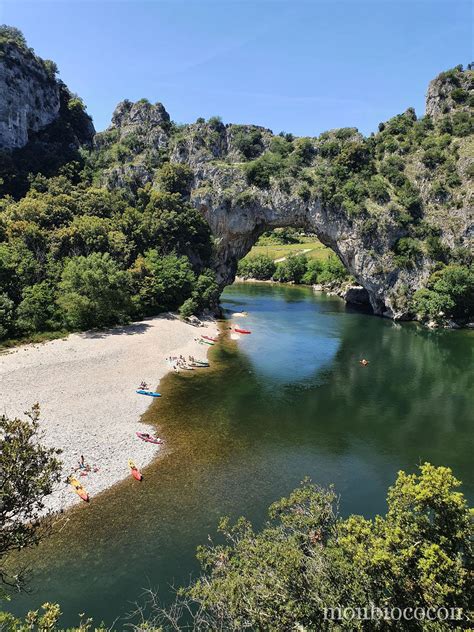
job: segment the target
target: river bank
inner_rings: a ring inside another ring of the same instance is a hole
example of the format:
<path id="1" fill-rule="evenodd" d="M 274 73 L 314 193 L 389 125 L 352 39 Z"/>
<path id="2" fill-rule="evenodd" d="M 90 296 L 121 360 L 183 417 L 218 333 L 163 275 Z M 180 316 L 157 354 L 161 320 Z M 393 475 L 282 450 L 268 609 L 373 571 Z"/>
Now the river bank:
<path id="1" fill-rule="evenodd" d="M 199 345 L 194 339 L 201 334 L 216 335 L 218 331 L 216 324 L 211 320 L 204 322 L 202 327 L 191 326 L 169 313 L 124 326 L 102 331 L 90 331 L 43 343 L 20 346 L 0 355 L 0 414 L 22 417 L 37 401 L 41 408 L 41 428 L 44 434 L 43 444 L 62 449 L 63 480 L 76 469 L 82 454 L 92 470 L 79 477 L 92 497 L 130 475 L 127 461 L 130 457 L 142 468 L 151 462 L 159 451 L 159 446 L 141 441 L 136 435 L 136 431 L 155 433 L 157 428 L 140 423 L 140 418 L 153 400 L 149 397 L 139 395 L 134 392 L 143 379 L 153 390 L 170 370 L 166 357 L 183 355 L 204 358 L 208 347 Z M 60 511 L 81 501 L 63 481 L 47 500 L 47 508 L 53 511 Z"/>

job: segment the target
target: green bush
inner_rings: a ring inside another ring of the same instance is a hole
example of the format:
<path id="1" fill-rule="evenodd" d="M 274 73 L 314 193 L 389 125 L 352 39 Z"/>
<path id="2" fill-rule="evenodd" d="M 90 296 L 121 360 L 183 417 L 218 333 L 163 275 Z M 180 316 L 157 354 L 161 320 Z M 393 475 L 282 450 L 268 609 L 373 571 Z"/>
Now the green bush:
<path id="1" fill-rule="evenodd" d="M 14 319 L 14 302 L 10 299 L 6 293 L 0 293 L 0 340 L 6 338 L 10 335 L 13 329 Z"/>
<path id="2" fill-rule="evenodd" d="M 427 283 L 427 287 L 416 292 L 414 296 L 415 309 L 419 317 L 423 319 L 432 319 L 436 321 L 442 321 L 448 318 L 465 322 L 474 318 L 474 271 L 470 268 L 458 265 L 448 265 L 432 275 Z"/>
<path id="3" fill-rule="evenodd" d="M 368 190 L 371 198 L 375 201 L 379 203 L 386 203 L 390 200 L 390 196 L 387 185 L 383 177 L 379 175 L 374 175 L 376 176 L 372 176 L 368 184 Z"/>
<path id="4" fill-rule="evenodd" d="M 191 298 L 187 298 L 179 308 L 179 313 L 182 318 L 188 318 L 193 315 L 197 314 L 198 308 L 197 303 Z"/>
<path id="5" fill-rule="evenodd" d="M 57 307 L 55 303 L 55 294 L 53 289 L 48 282 L 44 281 L 43 282 L 30 286 L 25 287 L 22 294 L 23 297 L 17 309 L 17 327 L 24 333 L 40 332 L 45 330 L 57 328 L 61 322 L 57 313 Z"/>
<path id="6" fill-rule="evenodd" d="M 312 285 L 319 282 L 319 274 L 323 271 L 325 266 L 323 262 L 317 259 L 309 259 L 306 266 L 306 271 L 301 279 L 301 283 L 308 285 Z"/>
<path id="7" fill-rule="evenodd" d="M 262 254 L 259 255 L 247 257 L 240 261 L 238 267 L 238 274 L 244 278 L 254 278 L 260 280 L 270 280 L 276 271 L 276 265 L 272 259 L 266 255 Z"/>
<path id="8" fill-rule="evenodd" d="M 464 613 L 469 611 L 470 581 L 469 577 L 471 536 L 470 507 L 459 489 L 461 484 L 449 469 L 424 463 L 415 474 L 399 472 L 396 481 L 387 493 L 387 512 L 372 519 L 354 515 L 342 519 L 337 513 L 337 498 L 333 489 L 323 489 L 306 480 L 287 497 L 272 504 L 268 511 L 268 519 L 258 531 L 247 519 L 241 518 L 233 525 L 229 519 L 222 519 L 219 526 L 219 542 L 201 546 L 198 551 L 202 574 L 180 593 L 186 597 L 182 610 L 188 616 L 187 605 L 192 602 L 209 629 L 241 630 L 243 621 L 248 630 L 440 630 L 451 629 L 443 624 L 403 626 L 354 619 L 328 623 L 327 612 L 364 609 L 368 612 L 375 605 L 388 611 L 454 609 Z M 182 619 L 175 629 L 181 629 Z"/>
<path id="9" fill-rule="evenodd" d="M 284 161 L 280 155 L 271 152 L 267 152 L 259 158 L 245 165 L 245 171 L 248 183 L 263 189 L 268 189 L 270 186 L 270 180 L 272 176 L 276 176 L 280 174 L 284 166 Z"/>
<path id="10" fill-rule="evenodd" d="M 333 283 L 339 283 L 348 278 L 348 272 L 340 260 L 336 255 L 331 253 L 325 262 L 322 262 L 322 269 L 318 276 L 318 283 L 324 284 Z"/>
<path id="11" fill-rule="evenodd" d="M 139 256 L 130 271 L 134 291 L 133 301 L 137 315 L 153 315 L 164 311 L 175 310 L 191 295 L 196 279 L 189 260 L 186 256 L 179 256 L 172 254 L 163 256 L 155 249 L 148 250 L 144 257 Z"/>
<path id="12" fill-rule="evenodd" d="M 243 126 L 233 126 L 233 143 L 236 147 L 244 156 L 248 160 L 252 160 L 258 157 L 263 152 L 264 148 L 262 138 L 262 134 L 259 129 L 251 128 L 247 128 Z"/>
<path id="13" fill-rule="evenodd" d="M 306 272 L 307 260 L 306 256 L 302 255 L 290 255 L 283 261 L 278 263 L 275 271 L 273 275 L 273 280 L 281 282 L 289 282 L 298 284 L 301 283 L 303 277 Z"/>
<path id="14" fill-rule="evenodd" d="M 186 165 L 178 163 L 173 163 L 167 162 L 159 170 L 157 174 L 157 179 L 160 185 L 161 190 L 168 193 L 177 193 L 183 196 L 188 196 L 194 176 L 192 169 Z"/>
<path id="15" fill-rule="evenodd" d="M 210 269 L 205 269 L 199 274 L 193 287 L 192 296 L 199 310 L 206 308 L 212 308 L 217 306 L 220 294 L 220 289 L 216 280 L 216 276 L 214 271 Z"/>
<path id="16" fill-rule="evenodd" d="M 403 237 L 397 241 L 393 249 L 396 255 L 395 260 L 396 264 L 400 267 L 411 267 L 422 254 L 422 252 L 419 241 L 410 237 Z"/>

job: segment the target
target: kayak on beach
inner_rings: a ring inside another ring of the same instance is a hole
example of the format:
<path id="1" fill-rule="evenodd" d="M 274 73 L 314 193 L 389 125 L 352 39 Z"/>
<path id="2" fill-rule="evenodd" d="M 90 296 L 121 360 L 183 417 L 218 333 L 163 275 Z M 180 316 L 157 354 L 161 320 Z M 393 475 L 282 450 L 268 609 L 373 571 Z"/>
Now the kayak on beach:
<path id="1" fill-rule="evenodd" d="M 143 441 L 148 442 L 155 444 L 160 444 L 162 443 L 162 439 L 154 437 L 147 433 L 140 432 L 136 432 L 137 437 L 143 440 Z"/>
<path id="2" fill-rule="evenodd" d="M 207 368 L 210 366 L 208 362 L 192 361 L 190 364 L 191 367 L 196 368 Z"/>
<path id="3" fill-rule="evenodd" d="M 215 343 L 210 341 L 211 340 L 198 339 L 197 341 L 201 344 L 205 344 L 210 346 L 214 346 Z"/>
<path id="4" fill-rule="evenodd" d="M 205 340 L 207 340 L 213 342 L 217 342 L 218 340 L 219 339 L 215 338 L 205 335 L 201 335 L 201 338 Z"/>
<path id="5" fill-rule="evenodd" d="M 151 391 L 142 389 L 137 389 L 136 392 L 138 394 L 145 395 L 153 397 L 161 397 L 161 394 L 156 392 Z"/>
<path id="6" fill-rule="evenodd" d="M 68 480 L 69 484 L 71 485 L 73 489 L 83 501 L 88 502 L 89 500 L 89 495 L 85 488 L 83 486 L 76 478 L 72 477 L 71 476 Z"/>
<path id="7" fill-rule="evenodd" d="M 128 464 L 130 468 L 131 472 L 131 474 L 136 480 L 140 481 L 144 478 L 143 477 L 141 473 L 135 464 L 133 460 L 129 459 L 128 460 Z"/>

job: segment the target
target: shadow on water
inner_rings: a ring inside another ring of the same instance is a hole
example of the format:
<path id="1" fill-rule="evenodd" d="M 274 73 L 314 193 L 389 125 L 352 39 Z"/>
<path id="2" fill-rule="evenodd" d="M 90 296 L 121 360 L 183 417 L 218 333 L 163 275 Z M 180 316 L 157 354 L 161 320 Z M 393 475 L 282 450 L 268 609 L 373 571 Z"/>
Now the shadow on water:
<path id="1" fill-rule="evenodd" d="M 233 312 L 247 310 L 250 316 L 241 322 L 254 332 L 235 343 L 229 340 L 211 350 L 212 368 L 190 374 L 169 375 L 159 385 L 166 396 L 152 404 L 144 419 L 158 424 L 167 447 L 162 456 L 146 469 L 142 485 L 130 479 L 61 517 L 54 534 L 36 550 L 21 557 L 33 566 L 33 594 L 13 599 L 10 608 L 20 613 L 47 600 L 62 603 L 65 624 L 72 624 L 81 611 L 108 623 L 127 612 L 147 587 L 157 588 L 165 601 L 172 592 L 169 586 L 183 584 L 198 570 L 194 555 L 197 545 L 206 541 L 222 515 L 246 515 L 258 525 L 263 521 L 267 505 L 292 489 L 306 474 L 322 485 L 334 483 L 341 496 L 341 512 L 371 515 L 384 511 L 386 491 L 400 468 L 412 470 L 424 460 L 453 467 L 455 474 L 465 482 L 464 491 L 472 498 L 473 489 L 470 466 L 472 452 L 472 352 L 473 332 L 431 332 L 409 324 L 400 325 L 345 309 L 344 303 L 334 297 L 318 296 L 304 288 L 248 284 L 229 287 L 224 296 L 224 307 Z M 371 362 L 365 368 L 358 363 L 363 356 Z"/>

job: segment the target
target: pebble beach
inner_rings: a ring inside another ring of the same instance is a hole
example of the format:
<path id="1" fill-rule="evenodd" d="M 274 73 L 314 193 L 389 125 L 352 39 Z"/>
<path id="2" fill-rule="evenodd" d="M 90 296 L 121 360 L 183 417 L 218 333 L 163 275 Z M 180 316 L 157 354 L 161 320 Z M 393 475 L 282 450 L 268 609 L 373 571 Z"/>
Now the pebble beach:
<path id="1" fill-rule="evenodd" d="M 184 322 L 173 315 L 167 314 L 103 331 L 90 331 L 43 343 L 23 345 L 0 354 L 0 414 L 21 417 L 37 402 L 41 410 L 42 444 L 62 449 L 63 481 L 47 500 L 47 510 L 60 511 L 74 504 L 82 502 L 65 481 L 68 475 L 75 473 L 93 499 L 95 495 L 130 475 L 128 464 L 129 457 L 142 469 L 158 455 L 161 446 L 141 441 L 136 435 L 137 430 L 155 435 L 158 429 L 141 423 L 140 418 L 154 399 L 134 392 L 144 380 L 152 390 L 159 389 L 160 379 L 172 369 L 166 359 L 170 356 L 191 356 L 205 360 L 208 348 L 194 339 L 203 335 L 218 336 L 218 326 L 212 321 L 204 322 L 200 328 Z M 83 477 L 77 468 L 82 455 L 91 469 Z"/>

